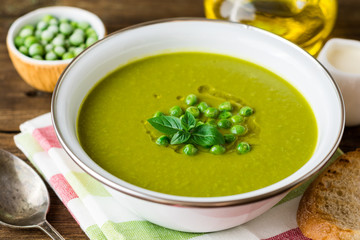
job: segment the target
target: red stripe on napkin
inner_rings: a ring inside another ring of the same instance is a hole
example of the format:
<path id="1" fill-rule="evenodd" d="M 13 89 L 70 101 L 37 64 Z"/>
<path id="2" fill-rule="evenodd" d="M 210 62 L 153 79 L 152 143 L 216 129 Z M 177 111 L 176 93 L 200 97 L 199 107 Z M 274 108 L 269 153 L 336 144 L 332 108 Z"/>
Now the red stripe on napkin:
<path id="1" fill-rule="evenodd" d="M 73 199 L 78 198 L 78 196 L 65 178 L 62 174 L 56 174 L 50 178 L 49 182 L 64 204 L 67 205 L 68 202 Z"/>
<path id="2" fill-rule="evenodd" d="M 295 228 L 288 231 L 282 233 L 276 236 L 270 238 L 264 239 L 261 240 L 312 240 L 304 236 L 301 232 L 299 228 Z"/>
<path id="3" fill-rule="evenodd" d="M 37 141 L 40 145 L 46 152 L 51 148 L 55 147 L 57 148 L 61 148 L 61 146 L 57 138 L 53 127 L 51 126 L 46 126 L 48 127 L 39 128 L 34 130 L 32 135 Z"/>

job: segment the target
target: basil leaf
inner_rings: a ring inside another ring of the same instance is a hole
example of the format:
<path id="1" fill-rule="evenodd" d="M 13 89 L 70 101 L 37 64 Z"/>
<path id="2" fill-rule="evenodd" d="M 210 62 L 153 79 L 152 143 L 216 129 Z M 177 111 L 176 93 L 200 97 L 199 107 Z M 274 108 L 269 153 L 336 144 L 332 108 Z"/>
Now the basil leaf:
<path id="1" fill-rule="evenodd" d="M 194 116 L 190 113 L 189 112 L 185 112 L 184 116 L 181 119 L 181 124 L 184 130 L 188 131 L 195 127 L 196 125 L 196 120 Z"/>
<path id="2" fill-rule="evenodd" d="M 186 142 L 191 136 L 191 134 L 187 132 L 182 131 L 178 131 L 172 138 L 170 144 L 174 145 L 175 144 L 180 144 Z"/>
<path id="3" fill-rule="evenodd" d="M 168 135 L 172 135 L 183 129 L 181 124 L 180 119 L 170 116 L 158 116 L 160 117 L 155 117 L 147 120 L 154 128 L 163 133 Z"/>
<path id="4" fill-rule="evenodd" d="M 205 124 L 197 126 L 192 133 L 192 137 L 191 140 L 196 144 L 204 147 L 208 147 L 214 145 L 220 144 L 224 144 L 225 143 L 223 135 L 218 131 L 216 127 L 206 124 Z"/>

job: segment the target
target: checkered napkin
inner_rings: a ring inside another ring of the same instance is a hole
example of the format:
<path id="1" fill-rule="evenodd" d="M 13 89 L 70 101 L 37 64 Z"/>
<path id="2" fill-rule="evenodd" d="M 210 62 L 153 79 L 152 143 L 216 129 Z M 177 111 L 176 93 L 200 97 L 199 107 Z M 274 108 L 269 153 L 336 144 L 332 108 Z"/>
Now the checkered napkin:
<path id="1" fill-rule="evenodd" d="M 134 239 L 138 240 L 157 239 L 169 240 L 173 239 L 212 240 L 236 240 L 240 239 L 253 240 L 266 239 L 270 240 L 287 239 L 303 240 L 307 238 L 302 235 L 296 223 L 296 212 L 300 197 L 307 185 L 307 183 L 289 193 L 279 204 L 264 214 L 245 224 L 231 229 L 213 233 L 186 233 L 167 229 L 151 223 L 135 215 L 117 202 L 101 183 L 91 177 L 76 165 L 68 156 L 62 148 L 57 139 L 52 125 L 50 113 L 47 113 L 20 125 L 21 133 L 14 137 L 17 147 L 24 153 L 53 189 L 86 234 L 91 240 L 116 240 L 120 239 L 127 240 Z M 335 160 L 341 153 L 339 149 L 331 160 Z"/>

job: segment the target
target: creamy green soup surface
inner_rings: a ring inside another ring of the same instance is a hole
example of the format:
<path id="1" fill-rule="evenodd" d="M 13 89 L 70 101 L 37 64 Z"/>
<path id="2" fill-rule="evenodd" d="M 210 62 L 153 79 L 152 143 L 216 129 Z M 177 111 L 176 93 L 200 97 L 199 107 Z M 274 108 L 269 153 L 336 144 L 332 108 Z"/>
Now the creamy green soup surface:
<path id="1" fill-rule="evenodd" d="M 252 191 L 272 184 L 287 177 L 296 171 L 309 160 L 315 148 L 317 140 L 317 129 L 315 117 L 308 103 L 298 91 L 283 79 L 271 72 L 252 63 L 228 56 L 196 52 L 180 52 L 153 56 L 132 62 L 115 70 L 103 78 L 89 93 L 84 100 L 79 112 L 77 127 L 79 141 L 86 152 L 96 163 L 110 173 L 127 182 L 146 189 L 174 195 L 200 197 L 210 197 L 232 195 Z M 158 111 L 167 113 L 172 106 L 178 105 L 186 109 L 184 98 L 190 94 L 196 94 L 200 101 L 204 101 L 215 107 L 227 100 L 239 106 L 249 104 L 256 112 L 247 119 L 248 133 L 240 139 L 246 141 L 253 147 L 250 152 L 242 155 L 230 150 L 221 155 L 212 155 L 204 148 L 194 156 L 187 156 L 175 146 L 166 147 L 155 145 L 154 138 L 163 135 L 146 122 Z"/>

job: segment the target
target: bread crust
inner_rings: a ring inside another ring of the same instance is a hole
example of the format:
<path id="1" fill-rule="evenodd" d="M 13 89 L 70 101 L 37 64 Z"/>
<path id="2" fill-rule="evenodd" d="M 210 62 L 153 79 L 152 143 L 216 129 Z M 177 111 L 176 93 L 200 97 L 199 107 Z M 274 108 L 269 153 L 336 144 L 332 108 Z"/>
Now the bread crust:
<path id="1" fill-rule="evenodd" d="M 355 151 L 350 152 L 339 157 L 312 182 L 305 192 L 299 204 L 297 215 L 297 221 L 300 229 L 306 237 L 316 240 L 360 240 L 360 152 L 360 148 Z"/>

